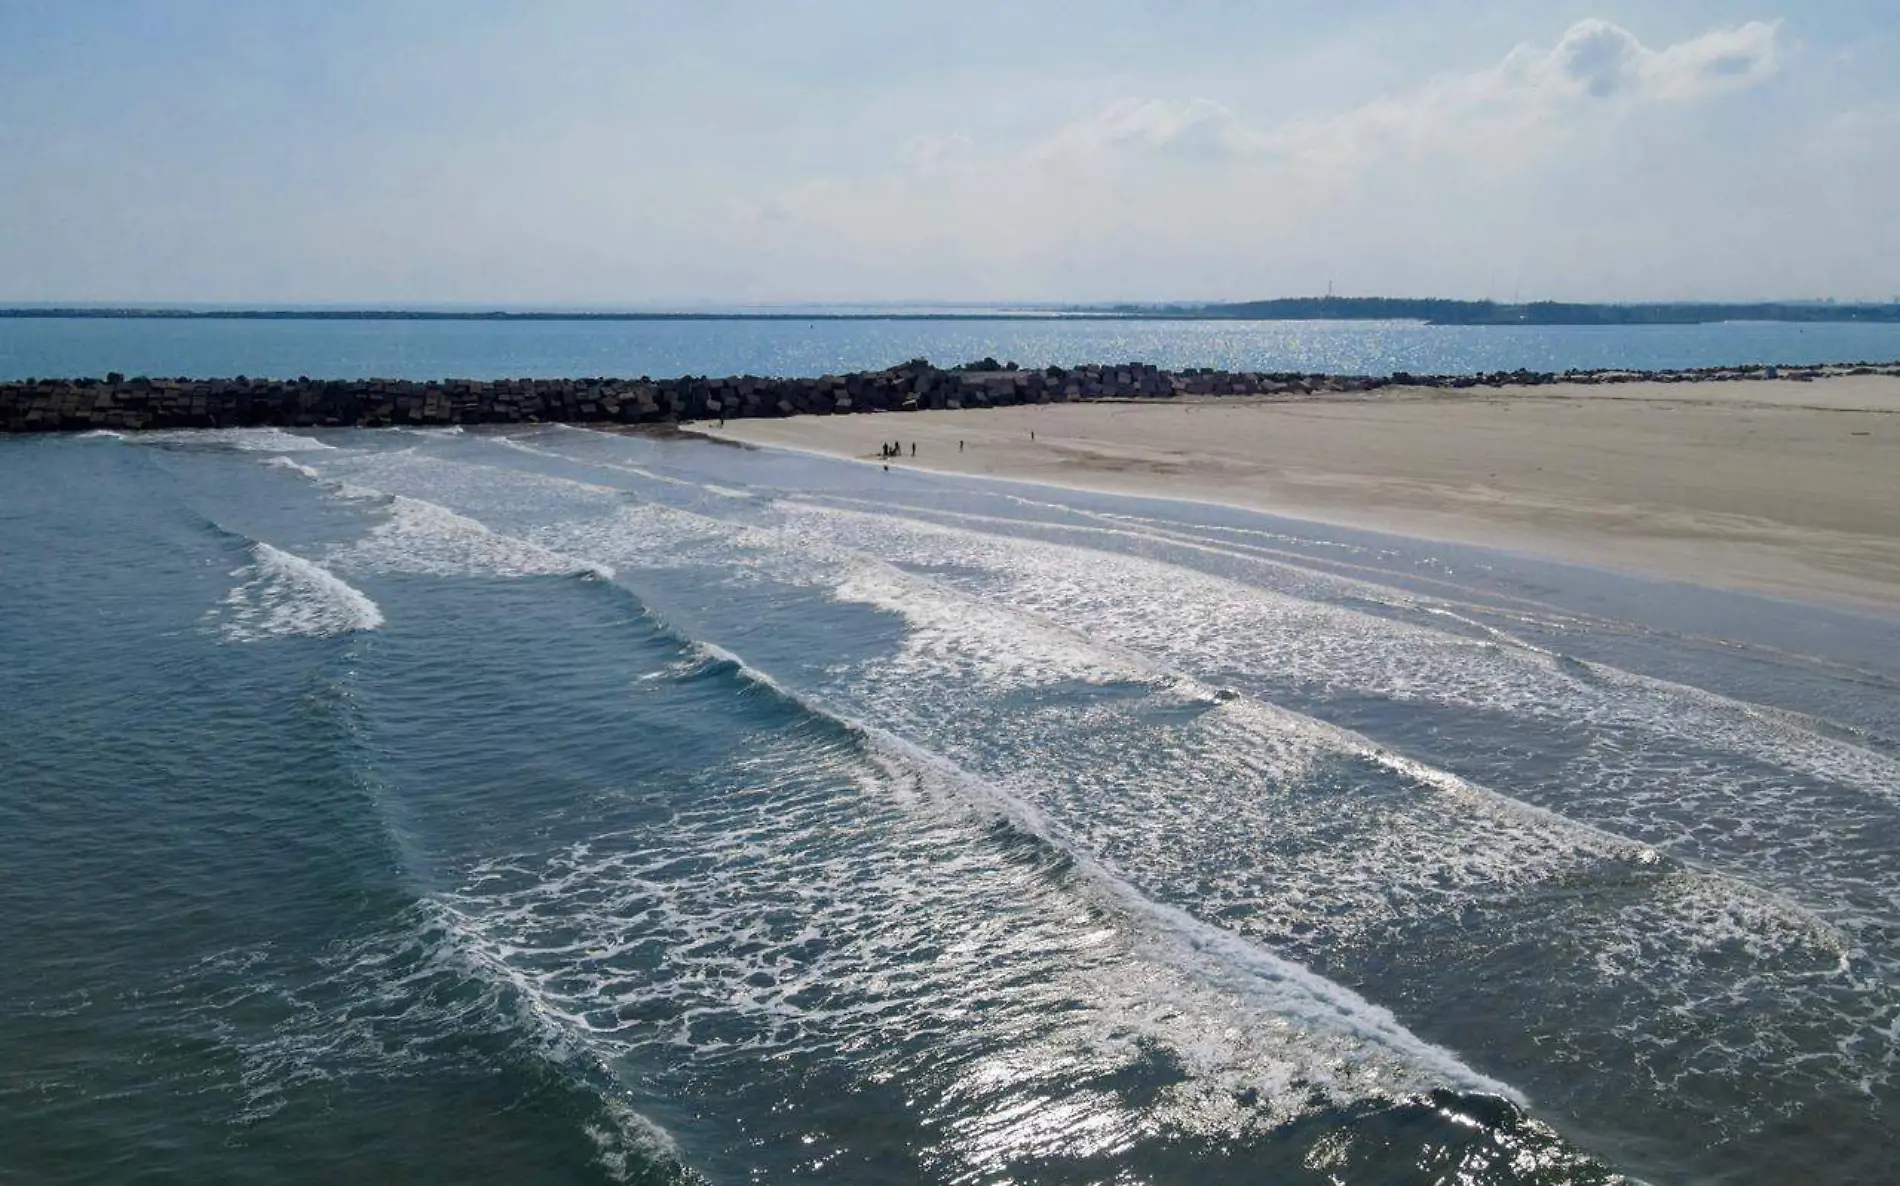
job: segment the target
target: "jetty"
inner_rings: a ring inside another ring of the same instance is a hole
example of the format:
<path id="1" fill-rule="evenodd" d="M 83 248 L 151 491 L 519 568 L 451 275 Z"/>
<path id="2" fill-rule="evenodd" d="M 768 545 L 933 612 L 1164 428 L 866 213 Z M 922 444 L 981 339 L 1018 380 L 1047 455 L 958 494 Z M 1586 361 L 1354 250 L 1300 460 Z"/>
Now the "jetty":
<path id="1" fill-rule="evenodd" d="M 557 423 L 639 426 L 745 418 L 881 413 L 1062 403 L 1220 397 L 1295 398 L 1318 394 L 1367 393 L 1393 388 L 1451 389 L 1528 387 L 1546 384 L 1691 383 L 1761 380 L 1808 381 L 1838 375 L 1900 375 L 1900 362 L 1797 367 L 1757 365 L 1671 371 L 1613 370 L 1434 375 L 1400 372 L 1379 376 L 1161 368 L 1137 362 L 1029 369 L 991 359 L 945 368 L 918 359 L 880 370 L 814 377 L 706 376 L 402 380 L 390 379 L 125 377 L 44 378 L 0 383 L 0 431 L 11 433 L 272 426 L 298 428 Z"/>

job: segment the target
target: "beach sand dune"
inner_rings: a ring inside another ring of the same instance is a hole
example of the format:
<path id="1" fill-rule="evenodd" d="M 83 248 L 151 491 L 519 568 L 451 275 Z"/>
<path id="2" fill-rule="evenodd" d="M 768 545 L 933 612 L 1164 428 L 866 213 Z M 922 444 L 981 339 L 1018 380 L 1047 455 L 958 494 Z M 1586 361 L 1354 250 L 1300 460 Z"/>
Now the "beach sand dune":
<path id="1" fill-rule="evenodd" d="M 1313 520 L 1468 543 L 1730 588 L 1900 611 L 1900 377 L 1848 376 L 1809 382 L 1637 383 L 1453 390 L 1390 388 L 1367 394 L 1066 404 L 996 409 L 738 421 L 706 432 L 721 439 L 878 461 L 880 443 L 901 439 L 907 447 L 897 466 L 1231 504 Z"/>

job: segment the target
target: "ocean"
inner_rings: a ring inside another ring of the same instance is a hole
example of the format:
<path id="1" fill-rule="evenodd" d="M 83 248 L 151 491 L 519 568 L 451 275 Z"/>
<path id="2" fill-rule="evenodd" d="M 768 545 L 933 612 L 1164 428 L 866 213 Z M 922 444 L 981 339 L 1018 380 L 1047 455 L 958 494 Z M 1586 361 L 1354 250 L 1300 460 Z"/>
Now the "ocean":
<path id="1" fill-rule="evenodd" d="M 1746 323 L 1632 327 L 1474 327 L 1395 322 L 1122 321 L 1066 318 L 921 321 L 868 320 L 656 321 L 239 321 L 81 318 L 0 318 L 0 381 L 104 375 L 371 378 L 398 379 L 722 375 L 808 376 L 883 368 L 920 357 L 944 367 L 989 357 L 1030 367 L 1143 362 L 1160 367 L 1382 375 L 1397 371 L 1432 374 L 1581 369 L 1680 369 L 1747 364 L 1811 364 L 1900 360 L 1900 324 Z"/>
<path id="2" fill-rule="evenodd" d="M 979 481 L 688 440 L 541 426 L 513 430 L 242 430 L 0 439 L 0 1181 L 40 1182 L 1205 1183 L 1881 1183 L 1900 1154 L 1900 670 L 1900 621 L 1208 506 Z"/>

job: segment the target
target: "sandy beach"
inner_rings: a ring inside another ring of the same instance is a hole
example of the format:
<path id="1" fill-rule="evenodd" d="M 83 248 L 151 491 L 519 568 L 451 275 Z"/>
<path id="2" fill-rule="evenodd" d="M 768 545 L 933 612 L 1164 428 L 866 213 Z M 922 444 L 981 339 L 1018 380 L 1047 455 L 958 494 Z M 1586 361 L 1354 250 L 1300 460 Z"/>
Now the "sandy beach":
<path id="1" fill-rule="evenodd" d="M 1505 549 L 1716 586 L 1900 612 L 1900 377 L 1850 376 L 1807 382 L 1642 383 L 1455 390 L 1388 388 L 1372 394 L 1065 404 L 995 409 L 737 421 L 693 428 L 722 440 L 877 461 L 882 441 L 904 441 L 903 466 L 1125 493 L 1225 503 L 1314 520 Z"/>

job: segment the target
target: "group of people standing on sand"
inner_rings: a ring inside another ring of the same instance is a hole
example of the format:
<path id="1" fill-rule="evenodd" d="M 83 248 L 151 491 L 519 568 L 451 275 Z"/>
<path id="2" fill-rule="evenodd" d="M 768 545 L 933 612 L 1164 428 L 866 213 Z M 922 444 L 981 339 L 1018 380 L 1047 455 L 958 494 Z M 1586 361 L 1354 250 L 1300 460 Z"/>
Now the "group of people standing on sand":
<path id="1" fill-rule="evenodd" d="M 899 441 L 881 443 L 880 448 L 880 457 L 885 462 L 884 469 L 889 470 L 888 461 L 895 458 L 901 459 L 904 455 L 904 443 Z M 917 442 L 911 442 L 909 446 L 909 456 L 915 459 L 917 451 Z M 966 443 L 961 439 L 957 441 L 959 453 L 964 452 Z"/>
<path id="2" fill-rule="evenodd" d="M 880 457 L 885 460 L 900 458 L 905 454 L 902 441 L 883 443 L 880 447 Z M 917 449 L 916 443 L 912 442 L 909 446 L 909 456 L 915 458 Z M 958 440 L 958 451 L 963 453 L 965 446 L 965 441 Z"/>

